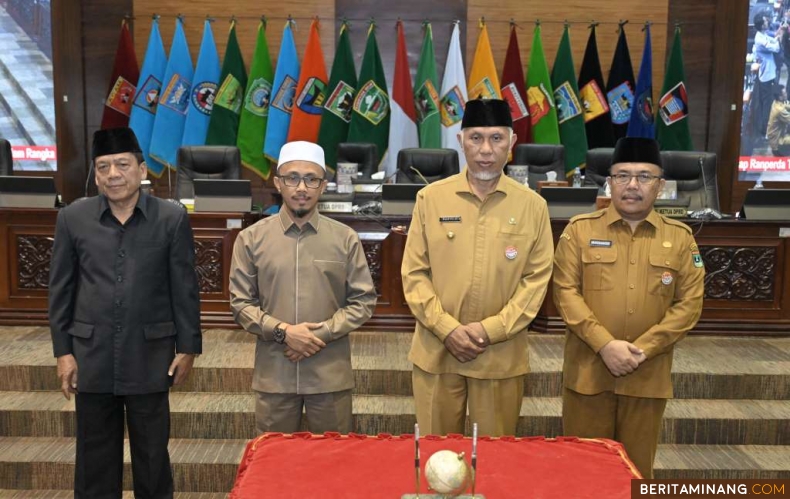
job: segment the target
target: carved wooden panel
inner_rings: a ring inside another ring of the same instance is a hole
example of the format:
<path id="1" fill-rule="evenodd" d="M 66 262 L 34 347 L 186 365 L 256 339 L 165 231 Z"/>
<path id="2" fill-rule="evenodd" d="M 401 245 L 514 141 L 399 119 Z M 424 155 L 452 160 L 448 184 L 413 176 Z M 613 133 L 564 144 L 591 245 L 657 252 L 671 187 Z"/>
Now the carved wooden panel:
<path id="1" fill-rule="evenodd" d="M 381 297 L 382 264 L 382 241 L 370 240 L 371 241 L 362 240 L 363 247 L 377 295 Z"/>
<path id="2" fill-rule="evenodd" d="M 774 297 L 774 285 L 777 260 L 777 252 L 775 247 L 701 247 L 700 251 L 706 266 L 705 287 L 705 298 L 714 299 L 757 301 L 772 301 Z"/>
<path id="3" fill-rule="evenodd" d="M 195 238 L 195 265 L 200 293 L 221 293 L 223 290 L 223 240 L 219 238 Z"/>
<path id="4" fill-rule="evenodd" d="M 48 289 L 49 272 L 54 237 L 43 235 L 19 235 L 17 238 L 17 246 L 16 250 L 18 261 L 18 288 L 29 290 L 44 290 Z"/>

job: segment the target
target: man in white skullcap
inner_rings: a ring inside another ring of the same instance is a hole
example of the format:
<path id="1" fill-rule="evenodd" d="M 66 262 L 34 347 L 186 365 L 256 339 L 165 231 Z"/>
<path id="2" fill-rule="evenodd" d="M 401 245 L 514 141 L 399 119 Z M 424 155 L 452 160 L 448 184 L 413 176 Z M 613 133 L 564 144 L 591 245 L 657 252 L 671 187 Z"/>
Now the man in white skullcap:
<path id="1" fill-rule="evenodd" d="M 326 186 L 324 150 L 315 143 L 298 141 L 285 144 L 281 149 L 274 182 L 284 201 L 279 214 L 264 219 L 241 232 L 235 242 L 230 274 L 231 309 L 238 324 L 257 338 L 252 388 L 256 393 L 256 427 L 258 432 L 300 432 L 303 408 L 308 420 L 308 428 L 313 434 L 331 431 L 352 432 L 352 395 L 353 381 L 348 334 L 361 326 L 371 317 L 376 303 L 376 294 L 363 248 L 356 232 L 347 226 L 317 213 L 317 203 Z"/>

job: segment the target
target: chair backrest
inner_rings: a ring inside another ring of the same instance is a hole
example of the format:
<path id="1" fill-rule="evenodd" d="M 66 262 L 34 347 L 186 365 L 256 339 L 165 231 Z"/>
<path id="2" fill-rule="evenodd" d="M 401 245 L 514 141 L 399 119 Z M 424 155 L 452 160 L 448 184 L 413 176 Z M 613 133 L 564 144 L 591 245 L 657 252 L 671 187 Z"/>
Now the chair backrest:
<path id="1" fill-rule="evenodd" d="M 7 139 L 0 138 L 0 175 L 5 176 L 13 175 L 13 157 L 10 143 Z"/>
<path id="2" fill-rule="evenodd" d="M 358 164 L 358 172 L 362 172 L 362 178 L 369 179 L 373 173 L 377 173 L 379 160 L 377 146 L 373 143 L 357 143 L 345 142 L 337 144 L 337 163 L 347 162 Z"/>
<path id="3" fill-rule="evenodd" d="M 600 188 L 605 188 L 606 178 L 610 172 L 612 158 L 614 150 L 613 148 L 595 148 L 587 151 L 586 156 L 585 181 L 584 186 L 596 186 Z"/>
<path id="4" fill-rule="evenodd" d="M 459 173 L 459 162 L 457 150 L 451 149 L 406 148 L 400 150 L 398 154 L 396 183 L 404 183 L 421 184 L 427 182 L 431 183 L 450 176 Z"/>
<path id="5" fill-rule="evenodd" d="M 715 153 L 696 151 L 661 151 L 665 179 L 677 181 L 677 189 L 678 199 L 684 200 L 689 198 L 689 210 L 693 211 L 708 208 L 719 210 L 719 204 L 717 178 L 717 157 Z"/>
<path id="6" fill-rule="evenodd" d="M 240 179 L 240 153 L 238 148 L 234 146 L 187 146 L 179 148 L 177 160 L 178 170 L 176 185 L 177 199 L 189 199 L 194 198 L 194 179 Z"/>
<path id="7" fill-rule="evenodd" d="M 538 182 L 543 181 L 548 179 L 546 173 L 552 171 L 556 173 L 556 180 L 564 180 L 565 176 L 565 149 L 563 145 L 545 144 L 530 144 L 518 144 L 514 150 L 512 165 L 528 165 L 528 184 L 533 190 L 537 190 Z"/>

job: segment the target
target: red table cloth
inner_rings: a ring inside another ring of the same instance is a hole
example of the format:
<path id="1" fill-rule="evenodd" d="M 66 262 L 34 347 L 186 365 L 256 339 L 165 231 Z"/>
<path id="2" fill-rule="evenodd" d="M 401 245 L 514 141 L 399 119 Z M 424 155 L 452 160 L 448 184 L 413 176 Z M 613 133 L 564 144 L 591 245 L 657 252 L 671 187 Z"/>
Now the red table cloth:
<path id="1" fill-rule="evenodd" d="M 253 440 L 247 445 L 230 498 L 235 499 L 260 498 L 318 498 L 322 499 L 377 498 L 399 499 L 404 493 L 413 493 L 415 486 L 413 435 L 392 436 L 342 435 L 329 433 L 323 435 L 267 433 Z M 552 439 L 540 437 L 518 438 L 511 437 L 493 438 L 479 438 L 476 493 L 485 495 L 486 499 L 521 498 L 543 499 L 630 498 L 630 480 L 641 477 L 620 444 L 610 440 L 567 437 Z M 435 452 L 444 449 L 465 453 L 468 461 L 471 455 L 471 439 L 456 435 L 444 437 L 428 436 L 420 439 L 421 462 L 423 474 L 421 493 L 428 493 L 424 472 L 425 461 Z"/>

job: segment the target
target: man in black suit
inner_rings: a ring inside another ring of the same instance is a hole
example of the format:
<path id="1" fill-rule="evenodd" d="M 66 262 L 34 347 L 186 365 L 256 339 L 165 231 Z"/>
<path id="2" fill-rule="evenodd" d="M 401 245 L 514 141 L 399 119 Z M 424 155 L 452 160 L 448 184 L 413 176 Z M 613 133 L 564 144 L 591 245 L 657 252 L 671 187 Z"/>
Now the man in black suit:
<path id="1" fill-rule="evenodd" d="M 126 128 L 100 130 L 94 134 L 92 158 L 99 195 L 73 203 L 58 214 L 51 263 L 49 293 L 49 320 L 59 376 L 65 398 L 76 393 L 77 444 L 76 449 L 75 498 L 121 498 L 122 490 L 124 412 L 129 435 L 135 498 L 173 498 L 173 484 L 167 447 L 169 435 L 169 386 L 183 382 L 190 371 L 196 354 L 202 353 L 198 288 L 194 262 L 194 241 L 187 213 L 181 206 L 141 193 L 140 184 L 148 172 L 133 130 Z"/>

